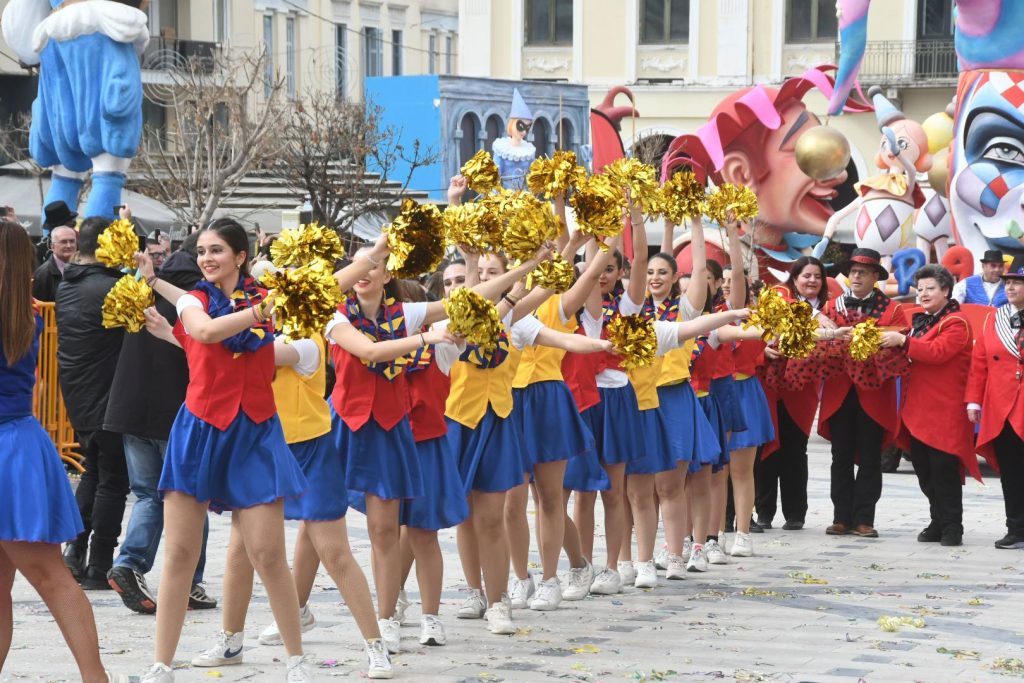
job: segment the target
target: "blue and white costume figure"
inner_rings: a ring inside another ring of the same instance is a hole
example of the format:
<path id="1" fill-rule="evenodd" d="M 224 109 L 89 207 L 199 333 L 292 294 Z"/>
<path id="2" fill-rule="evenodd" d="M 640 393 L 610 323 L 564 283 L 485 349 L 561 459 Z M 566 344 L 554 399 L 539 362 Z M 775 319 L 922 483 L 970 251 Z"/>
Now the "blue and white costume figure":
<path id="1" fill-rule="evenodd" d="M 515 89 L 509 117 L 508 130 L 509 135 L 495 140 L 492 149 L 492 154 L 499 171 L 503 188 L 514 190 L 522 190 L 526 188 L 526 175 L 536 155 L 536 150 L 533 144 L 525 140 L 526 136 L 534 119 L 532 113 L 517 89 Z"/>
<path id="2" fill-rule="evenodd" d="M 39 65 L 38 95 L 33 104 L 29 151 L 37 163 L 52 170 L 52 182 L 44 204 L 61 200 L 74 210 L 87 172 L 92 172 L 92 188 L 83 215 L 114 217 L 113 207 L 120 204 L 125 175 L 141 141 L 143 93 L 139 58 L 149 40 L 146 14 L 132 6 L 108 0 L 71 1 L 67 0 L 11 0 L 1 18 L 4 38 L 25 65 Z"/>

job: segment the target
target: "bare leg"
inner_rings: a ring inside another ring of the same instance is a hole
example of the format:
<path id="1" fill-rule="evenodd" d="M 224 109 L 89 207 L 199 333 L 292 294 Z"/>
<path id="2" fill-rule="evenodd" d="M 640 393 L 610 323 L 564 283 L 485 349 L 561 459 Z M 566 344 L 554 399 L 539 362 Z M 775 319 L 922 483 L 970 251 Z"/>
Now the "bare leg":
<path id="1" fill-rule="evenodd" d="M 517 578 L 524 579 L 529 577 L 528 565 L 530 534 L 529 524 L 527 519 L 528 487 L 528 475 L 523 484 L 510 490 L 505 494 L 504 517 L 512 568 Z"/>
<path id="2" fill-rule="evenodd" d="M 580 540 L 580 536 L 572 520 L 567 513 L 569 499 L 573 491 L 567 489 L 563 489 L 564 523 L 563 537 L 562 546 L 565 551 L 571 566 L 576 568 L 585 567 L 590 558 L 583 554 Z"/>
<path id="3" fill-rule="evenodd" d="M 2 670 L 11 646 L 13 634 L 13 610 L 12 591 L 16 570 L 12 562 L 0 547 L 0 672 Z"/>
<path id="4" fill-rule="evenodd" d="M 696 473 L 690 475 L 687 489 L 690 493 L 690 511 L 693 524 L 693 542 L 702 545 L 707 541 L 708 530 L 711 514 L 711 495 L 710 490 L 712 473 L 711 472 L 711 465 L 705 465 Z"/>
<path id="5" fill-rule="evenodd" d="M 606 566 L 611 569 L 616 569 L 626 533 L 626 523 L 625 486 L 625 463 L 613 465 L 604 465 L 605 469 L 611 483 L 610 489 L 601 492 L 604 514 L 607 553 Z"/>
<path id="6" fill-rule="evenodd" d="M 383 619 L 392 618 L 394 614 L 401 580 L 401 554 L 399 546 L 399 499 L 382 499 L 371 494 L 366 494 L 367 524 L 372 549 L 374 573 L 378 604 L 378 616 Z"/>
<path id="7" fill-rule="evenodd" d="M 539 532 L 543 577 L 545 581 L 555 577 L 564 536 L 565 509 L 563 503 L 562 486 L 567 461 L 537 463 L 534 468 L 534 476 L 538 494 L 540 527 Z"/>
<path id="8" fill-rule="evenodd" d="M 632 561 L 632 540 L 634 523 L 631 505 L 623 504 L 623 518 L 624 522 L 622 542 L 620 546 L 619 557 L 619 561 Z M 624 476 L 623 487 L 624 495 L 628 500 L 629 483 Z"/>
<path id="9" fill-rule="evenodd" d="M 742 533 L 750 533 L 750 520 L 753 512 L 754 498 L 754 487 L 753 468 L 757 451 L 756 446 L 737 450 L 732 452 L 730 466 L 736 516 L 736 530 Z"/>
<path id="10" fill-rule="evenodd" d="M 308 602 L 320 563 L 320 559 L 309 536 L 307 522 L 302 522 L 296 541 L 292 566 L 292 573 L 296 588 L 300 607 L 304 607 Z"/>
<path id="11" fill-rule="evenodd" d="M 654 547 L 657 530 L 657 511 L 654 504 L 654 474 L 649 474 L 626 475 L 629 481 L 628 490 L 628 495 L 637 537 L 637 561 L 643 563 L 653 560 Z"/>
<path id="12" fill-rule="evenodd" d="M 687 534 L 686 529 L 683 525 L 685 514 L 685 504 L 684 491 L 688 462 L 679 462 L 675 469 L 655 474 L 655 487 L 661 506 L 661 512 L 664 526 L 666 543 L 670 555 L 681 555 L 684 538 Z"/>
<path id="13" fill-rule="evenodd" d="M 504 514 L 506 494 L 473 491 L 471 508 L 483 574 L 488 607 L 500 602 L 508 586 L 509 568 L 508 542 L 505 537 L 506 529 Z"/>
<path id="14" fill-rule="evenodd" d="M 711 476 L 710 515 L 708 534 L 717 536 L 725 527 L 725 518 L 728 496 L 728 484 L 731 466 L 727 465 Z"/>
<path id="15" fill-rule="evenodd" d="M 401 571 L 400 590 L 404 590 L 405 585 L 412 568 L 415 557 L 414 552 L 409 539 L 408 527 L 403 526 L 400 530 Z"/>
<path id="16" fill-rule="evenodd" d="M 183 627 L 192 580 L 201 550 L 203 528 L 208 505 L 180 492 L 168 491 L 164 498 L 164 518 L 163 565 L 158 592 L 160 602 L 156 617 L 156 637 L 155 662 L 170 665 L 173 660 Z"/>
<path id="17" fill-rule="evenodd" d="M 366 577 L 353 555 L 349 544 L 346 521 L 342 518 L 337 520 L 305 522 L 308 538 L 322 562 L 338 588 L 364 639 L 370 640 L 381 638 Z"/>
<path id="18" fill-rule="evenodd" d="M 238 528 L 250 561 L 264 584 L 276 624 L 281 634 L 287 654 L 292 657 L 303 654 L 301 639 L 299 608 L 296 588 L 287 562 L 284 532 L 284 501 L 279 499 L 275 502 L 235 511 L 232 516 L 238 518 Z"/>
<path id="19" fill-rule="evenodd" d="M 417 578 L 421 598 L 422 614 L 438 616 L 443 579 L 443 560 L 437 537 L 437 531 L 405 527 L 411 551 L 415 555 Z"/>
<path id="20" fill-rule="evenodd" d="M 472 589 L 482 590 L 482 582 L 481 565 L 473 514 L 474 496 L 470 495 L 469 500 L 470 515 L 456 528 L 456 535 L 460 560 L 467 585 Z"/>
<path id="21" fill-rule="evenodd" d="M 234 512 L 231 521 L 231 530 L 228 547 L 223 584 L 222 609 L 222 630 L 228 633 L 244 633 L 247 611 L 253 593 L 254 569 L 246 550 L 239 524 L 240 516 Z"/>
<path id="22" fill-rule="evenodd" d="M 56 621 L 76 663 L 84 683 L 107 683 L 108 679 L 100 659 L 96 626 L 90 603 L 63 563 L 59 544 L 0 541 L 0 580 L 7 584 L 5 615 L 0 616 L 0 624 L 6 622 L 7 626 L 0 625 L 0 668 L 1 670 L 10 645 L 13 626 L 10 604 L 10 587 L 15 569 L 23 574 L 44 601 Z"/>
<path id="23" fill-rule="evenodd" d="M 573 520 L 580 538 L 581 548 L 584 555 L 593 559 L 593 552 L 595 528 L 595 518 L 594 514 L 597 492 L 585 492 L 575 491 L 573 499 Z"/>

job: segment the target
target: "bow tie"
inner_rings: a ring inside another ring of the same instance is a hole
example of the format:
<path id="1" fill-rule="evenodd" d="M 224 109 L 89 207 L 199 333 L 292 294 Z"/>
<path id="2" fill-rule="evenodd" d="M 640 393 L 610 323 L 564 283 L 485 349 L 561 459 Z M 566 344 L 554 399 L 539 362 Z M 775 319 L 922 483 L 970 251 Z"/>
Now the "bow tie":
<path id="1" fill-rule="evenodd" d="M 870 295 L 864 299 L 860 299 L 852 295 L 846 295 L 844 298 L 844 304 L 847 309 L 859 309 L 863 311 L 870 311 L 874 303 L 874 296 Z"/>
<path id="2" fill-rule="evenodd" d="M 1024 329 L 1024 309 L 1015 314 L 1011 314 L 1009 318 L 1010 326 L 1013 329 Z"/>
<path id="3" fill-rule="evenodd" d="M 933 320 L 935 316 L 924 312 L 914 313 L 912 320 L 912 324 L 913 332 L 915 333 L 919 332 L 928 326 Z"/>

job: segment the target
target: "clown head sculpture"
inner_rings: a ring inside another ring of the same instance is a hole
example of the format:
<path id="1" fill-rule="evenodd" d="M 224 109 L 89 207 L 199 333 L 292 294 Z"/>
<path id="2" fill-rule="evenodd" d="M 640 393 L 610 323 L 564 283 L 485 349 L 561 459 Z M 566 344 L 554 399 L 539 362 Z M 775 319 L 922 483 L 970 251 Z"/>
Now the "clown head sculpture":
<path id="1" fill-rule="evenodd" d="M 494 140 L 492 152 L 505 188 L 518 190 L 525 189 L 525 178 L 530 166 L 536 155 L 535 146 L 526 139 L 533 121 L 533 115 L 518 89 L 514 89 L 512 102 L 507 129 L 508 136 Z"/>

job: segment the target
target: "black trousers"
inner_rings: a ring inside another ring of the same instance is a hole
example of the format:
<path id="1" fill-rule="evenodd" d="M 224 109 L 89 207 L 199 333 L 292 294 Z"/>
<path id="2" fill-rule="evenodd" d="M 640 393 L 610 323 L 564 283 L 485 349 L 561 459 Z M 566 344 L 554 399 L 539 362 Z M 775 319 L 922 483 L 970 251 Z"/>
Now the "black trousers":
<path id="1" fill-rule="evenodd" d="M 776 513 L 778 496 L 781 487 L 781 505 L 784 518 L 791 522 L 804 522 L 807 512 L 808 460 L 807 451 L 808 437 L 790 416 L 782 401 L 778 401 L 779 448 L 765 459 L 758 457 L 755 463 L 755 506 L 758 518 L 771 521 Z"/>
<path id="2" fill-rule="evenodd" d="M 1008 533 L 1024 538 L 1024 444 L 1010 424 L 1005 423 L 1003 430 L 994 442 L 994 448 L 1000 471 L 1000 477 L 1006 513 L 1006 522 Z"/>
<path id="3" fill-rule="evenodd" d="M 88 565 L 105 574 L 112 566 L 114 550 L 119 537 L 129 489 L 129 481 L 122 435 L 101 430 L 80 435 L 83 450 L 85 471 L 82 475 L 76 493 L 76 499 L 85 529 L 73 542 L 73 546 L 83 553 L 89 548 Z"/>
<path id="4" fill-rule="evenodd" d="M 943 531 L 954 531 L 963 534 L 962 518 L 963 514 L 961 474 L 959 458 L 934 448 L 912 438 L 910 455 L 921 490 L 929 500 L 931 524 Z"/>
<path id="5" fill-rule="evenodd" d="M 855 526 L 862 524 L 874 526 L 875 508 L 882 492 L 881 448 L 884 435 L 884 429 L 868 415 L 862 407 L 855 388 L 851 388 L 841 406 L 830 419 L 832 460 L 831 471 L 831 497 L 834 507 L 834 522 Z"/>

